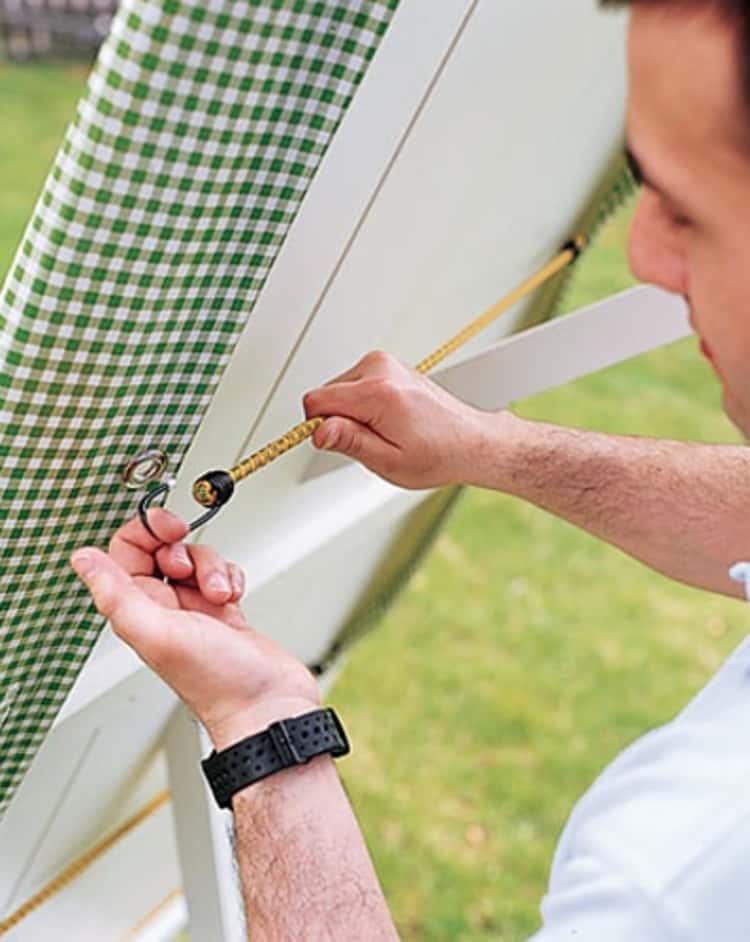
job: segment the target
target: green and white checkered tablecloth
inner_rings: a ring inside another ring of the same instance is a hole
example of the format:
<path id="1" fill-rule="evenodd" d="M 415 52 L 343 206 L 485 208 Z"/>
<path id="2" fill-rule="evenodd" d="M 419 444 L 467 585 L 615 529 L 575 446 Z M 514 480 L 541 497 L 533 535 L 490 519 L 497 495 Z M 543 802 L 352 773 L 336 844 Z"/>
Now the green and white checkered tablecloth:
<path id="1" fill-rule="evenodd" d="M 105 544 L 110 533 L 134 510 L 134 496 L 124 491 L 119 475 L 128 458 L 149 447 L 162 447 L 179 462 L 187 449 L 319 163 L 387 27 L 398 0 L 167 0 L 160 2 L 124 1 L 47 182 L 0 297 L 0 611 L 0 817 L 41 743 L 102 627 L 67 564 L 70 551 L 86 542 Z"/>

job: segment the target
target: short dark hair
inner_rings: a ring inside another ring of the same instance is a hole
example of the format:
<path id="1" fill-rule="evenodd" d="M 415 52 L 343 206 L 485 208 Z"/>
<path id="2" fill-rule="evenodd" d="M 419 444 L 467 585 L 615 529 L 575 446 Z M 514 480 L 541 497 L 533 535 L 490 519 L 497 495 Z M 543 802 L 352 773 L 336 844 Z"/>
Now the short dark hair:
<path id="1" fill-rule="evenodd" d="M 692 8 L 710 8 L 736 28 L 738 58 L 738 64 L 740 71 L 740 78 L 746 104 L 746 115 L 750 122 L 750 3 L 746 0 L 600 0 L 600 4 L 605 7 L 644 6 L 662 6 Z"/>

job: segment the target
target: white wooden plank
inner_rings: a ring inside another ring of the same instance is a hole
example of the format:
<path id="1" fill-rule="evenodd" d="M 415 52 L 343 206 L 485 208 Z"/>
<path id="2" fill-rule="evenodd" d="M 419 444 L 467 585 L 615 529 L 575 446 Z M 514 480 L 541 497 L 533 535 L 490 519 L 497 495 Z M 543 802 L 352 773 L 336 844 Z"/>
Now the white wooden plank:
<path id="1" fill-rule="evenodd" d="M 189 494 L 190 482 L 210 466 L 226 467 L 235 462 L 297 344 L 348 248 L 404 141 L 438 73 L 476 0 L 412 0 L 401 4 L 320 167 L 277 260 L 181 470 L 180 485 L 170 503 L 179 514 L 195 515 L 195 505 Z"/>
<path id="2" fill-rule="evenodd" d="M 218 808 L 208 790 L 199 766 L 200 758 L 210 752 L 208 741 L 186 707 L 181 704 L 175 709 L 164 740 L 172 799 L 172 809 L 184 891 L 188 909 L 191 942 L 246 942 L 247 935 L 230 838 L 231 816 Z"/>
<path id="3" fill-rule="evenodd" d="M 482 409 L 498 409 L 512 402 L 565 383 L 685 337 L 690 333 L 687 307 L 683 299 L 654 287 L 642 286 L 615 296 L 497 343 L 484 351 L 438 371 L 435 376 L 437 382 L 458 397 Z"/>

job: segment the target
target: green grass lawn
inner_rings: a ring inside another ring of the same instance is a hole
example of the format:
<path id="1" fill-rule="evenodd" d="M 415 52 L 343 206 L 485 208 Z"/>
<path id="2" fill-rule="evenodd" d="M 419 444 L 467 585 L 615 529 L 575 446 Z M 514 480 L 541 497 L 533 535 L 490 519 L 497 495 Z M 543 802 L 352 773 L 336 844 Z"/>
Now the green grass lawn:
<path id="1" fill-rule="evenodd" d="M 0 280 L 4 274 L 30 215 L 35 200 L 85 83 L 86 71 L 80 66 L 55 66 L 11 67 L 0 62 L 0 203 Z"/>
<path id="2" fill-rule="evenodd" d="M 747 623 L 744 606 L 670 583 L 617 552 L 530 507 L 495 493 L 467 491 L 429 557 L 379 628 L 355 649 L 331 696 L 352 735 L 355 752 L 340 764 L 404 942 L 518 942 L 539 926 L 538 905 L 545 888 L 553 846 L 572 805 L 608 761 L 640 733 L 669 719 L 704 682 L 744 633 Z M 690 340 L 525 402 L 517 411 L 528 417 L 615 432 L 718 441 L 739 440 L 720 412 L 718 386 Z M 0 67 L 0 116 L 4 137 L 0 150 L 0 271 L 5 270 L 83 80 L 81 72 L 51 67 L 28 69 Z M 626 213 L 608 225 L 580 268 L 567 300 L 572 308 L 629 284 L 623 252 Z"/>
<path id="3" fill-rule="evenodd" d="M 554 845 L 571 807 L 605 764 L 625 745 L 645 731 L 671 718 L 745 634 L 747 620 L 743 605 L 674 584 L 614 550 L 546 514 L 502 495 L 475 490 L 466 493 L 427 561 L 377 631 L 355 650 L 331 697 L 353 731 L 356 749 L 341 766 L 404 940 L 521 941 L 539 926 L 538 905 L 544 892 Z M 526 417 L 613 432 L 712 441 L 739 440 L 720 412 L 718 386 L 691 339 L 530 400 L 516 410 Z M 631 284 L 623 255 L 628 211 L 608 225 L 580 268 L 567 300 L 570 307 Z"/>

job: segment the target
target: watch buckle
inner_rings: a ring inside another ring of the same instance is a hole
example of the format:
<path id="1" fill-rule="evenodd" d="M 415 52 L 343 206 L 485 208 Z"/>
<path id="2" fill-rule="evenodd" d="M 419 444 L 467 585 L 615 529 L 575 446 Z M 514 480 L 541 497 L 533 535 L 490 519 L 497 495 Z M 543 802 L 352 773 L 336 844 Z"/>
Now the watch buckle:
<path id="1" fill-rule="evenodd" d="M 305 764 L 308 760 L 299 753 L 292 740 L 284 720 L 272 723 L 267 729 L 269 735 L 278 754 L 286 766 L 294 764 L 299 765 Z"/>
<path id="2" fill-rule="evenodd" d="M 336 748 L 332 750 L 332 755 L 337 758 L 349 754 L 351 747 L 347 735 L 339 718 L 335 711 L 331 709 L 328 712 L 331 720 L 342 741 L 342 746 Z"/>

